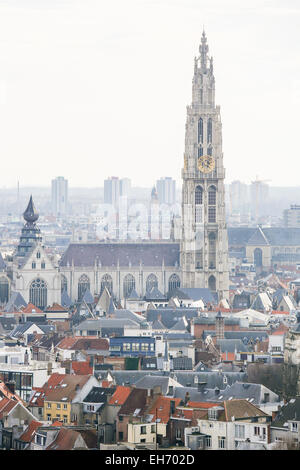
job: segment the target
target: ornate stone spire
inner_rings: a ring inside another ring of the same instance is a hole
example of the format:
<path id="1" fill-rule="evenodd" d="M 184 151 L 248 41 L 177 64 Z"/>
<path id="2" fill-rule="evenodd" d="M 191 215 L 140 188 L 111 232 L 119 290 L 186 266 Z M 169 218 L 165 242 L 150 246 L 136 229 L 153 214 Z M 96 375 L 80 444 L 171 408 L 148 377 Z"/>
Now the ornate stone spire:
<path id="1" fill-rule="evenodd" d="M 33 201 L 32 196 L 31 194 L 30 199 L 28 205 L 24 213 L 23 212 L 23 216 L 25 220 L 28 224 L 33 224 L 38 220 L 39 216 L 39 215 L 35 207 Z"/>
<path id="2" fill-rule="evenodd" d="M 209 47 L 208 47 L 206 35 L 204 29 L 202 35 L 201 39 L 201 43 L 199 47 L 200 56 L 201 62 L 201 69 L 202 71 L 206 71 L 207 67 L 208 53 Z"/>

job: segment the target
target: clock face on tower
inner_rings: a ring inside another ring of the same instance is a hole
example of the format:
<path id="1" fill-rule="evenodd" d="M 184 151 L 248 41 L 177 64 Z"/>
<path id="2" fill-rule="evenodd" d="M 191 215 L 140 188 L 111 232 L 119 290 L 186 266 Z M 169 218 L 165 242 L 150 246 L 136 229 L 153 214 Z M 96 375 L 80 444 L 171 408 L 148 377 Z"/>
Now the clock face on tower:
<path id="1" fill-rule="evenodd" d="M 210 155 L 203 155 L 198 158 L 198 170 L 204 173 L 209 173 L 213 171 L 215 167 L 215 162 L 214 158 Z"/>

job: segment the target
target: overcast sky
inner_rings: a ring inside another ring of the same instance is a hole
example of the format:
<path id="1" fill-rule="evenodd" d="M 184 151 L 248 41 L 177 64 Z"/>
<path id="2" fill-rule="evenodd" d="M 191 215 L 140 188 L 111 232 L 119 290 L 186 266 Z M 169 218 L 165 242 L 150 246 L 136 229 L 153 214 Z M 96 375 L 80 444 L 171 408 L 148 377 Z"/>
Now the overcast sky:
<path id="1" fill-rule="evenodd" d="M 300 96 L 300 5 L 298 0 L 94 0 L 0 0 L 0 151 L 1 161 L 0 186 L 33 185 L 50 185 L 52 178 L 61 175 L 67 178 L 70 186 L 103 186 L 103 180 L 109 176 L 129 177 L 136 186 L 152 186 L 159 176 L 172 176 L 180 185 L 183 162 L 186 107 L 191 101 L 193 66 L 204 24 L 211 53 L 213 57 L 216 82 L 216 102 L 220 105 L 223 125 L 223 144 L 226 184 L 236 179 L 249 183 L 256 178 L 270 180 L 271 185 L 300 186 L 299 116 Z"/>

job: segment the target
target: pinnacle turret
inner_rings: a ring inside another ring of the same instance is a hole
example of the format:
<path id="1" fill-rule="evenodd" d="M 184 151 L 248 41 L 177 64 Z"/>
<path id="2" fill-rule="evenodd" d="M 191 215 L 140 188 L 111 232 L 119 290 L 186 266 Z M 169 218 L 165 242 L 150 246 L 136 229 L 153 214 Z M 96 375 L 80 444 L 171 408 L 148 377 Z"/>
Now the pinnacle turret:
<path id="1" fill-rule="evenodd" d="M 207 67 L 208 53 L 209 47 L 208 47 L 206 35 L 204 29 L 202 35 L 201 39 L 201 43 L 199 47 L 200 56 L 201 62 L 201 67 L 202 71 L 205 71 Z"/>

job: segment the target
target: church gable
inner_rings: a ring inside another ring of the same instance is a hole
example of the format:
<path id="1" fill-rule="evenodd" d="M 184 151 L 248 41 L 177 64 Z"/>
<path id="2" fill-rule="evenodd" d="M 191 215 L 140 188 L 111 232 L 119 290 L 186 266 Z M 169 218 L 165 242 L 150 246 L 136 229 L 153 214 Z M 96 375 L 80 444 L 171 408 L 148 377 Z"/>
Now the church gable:
<path id="1" fill-rule="evenodd" d="M 37 244 L 29 255 L 22 269 L 24 270 L 28 270 L 29 269 L 33 271 L 35 270 L 39 272 L 43 270 L 55 269 L 54 263 L 52 261 L 49 257 L 42 245 L 38 244 Z"/>

